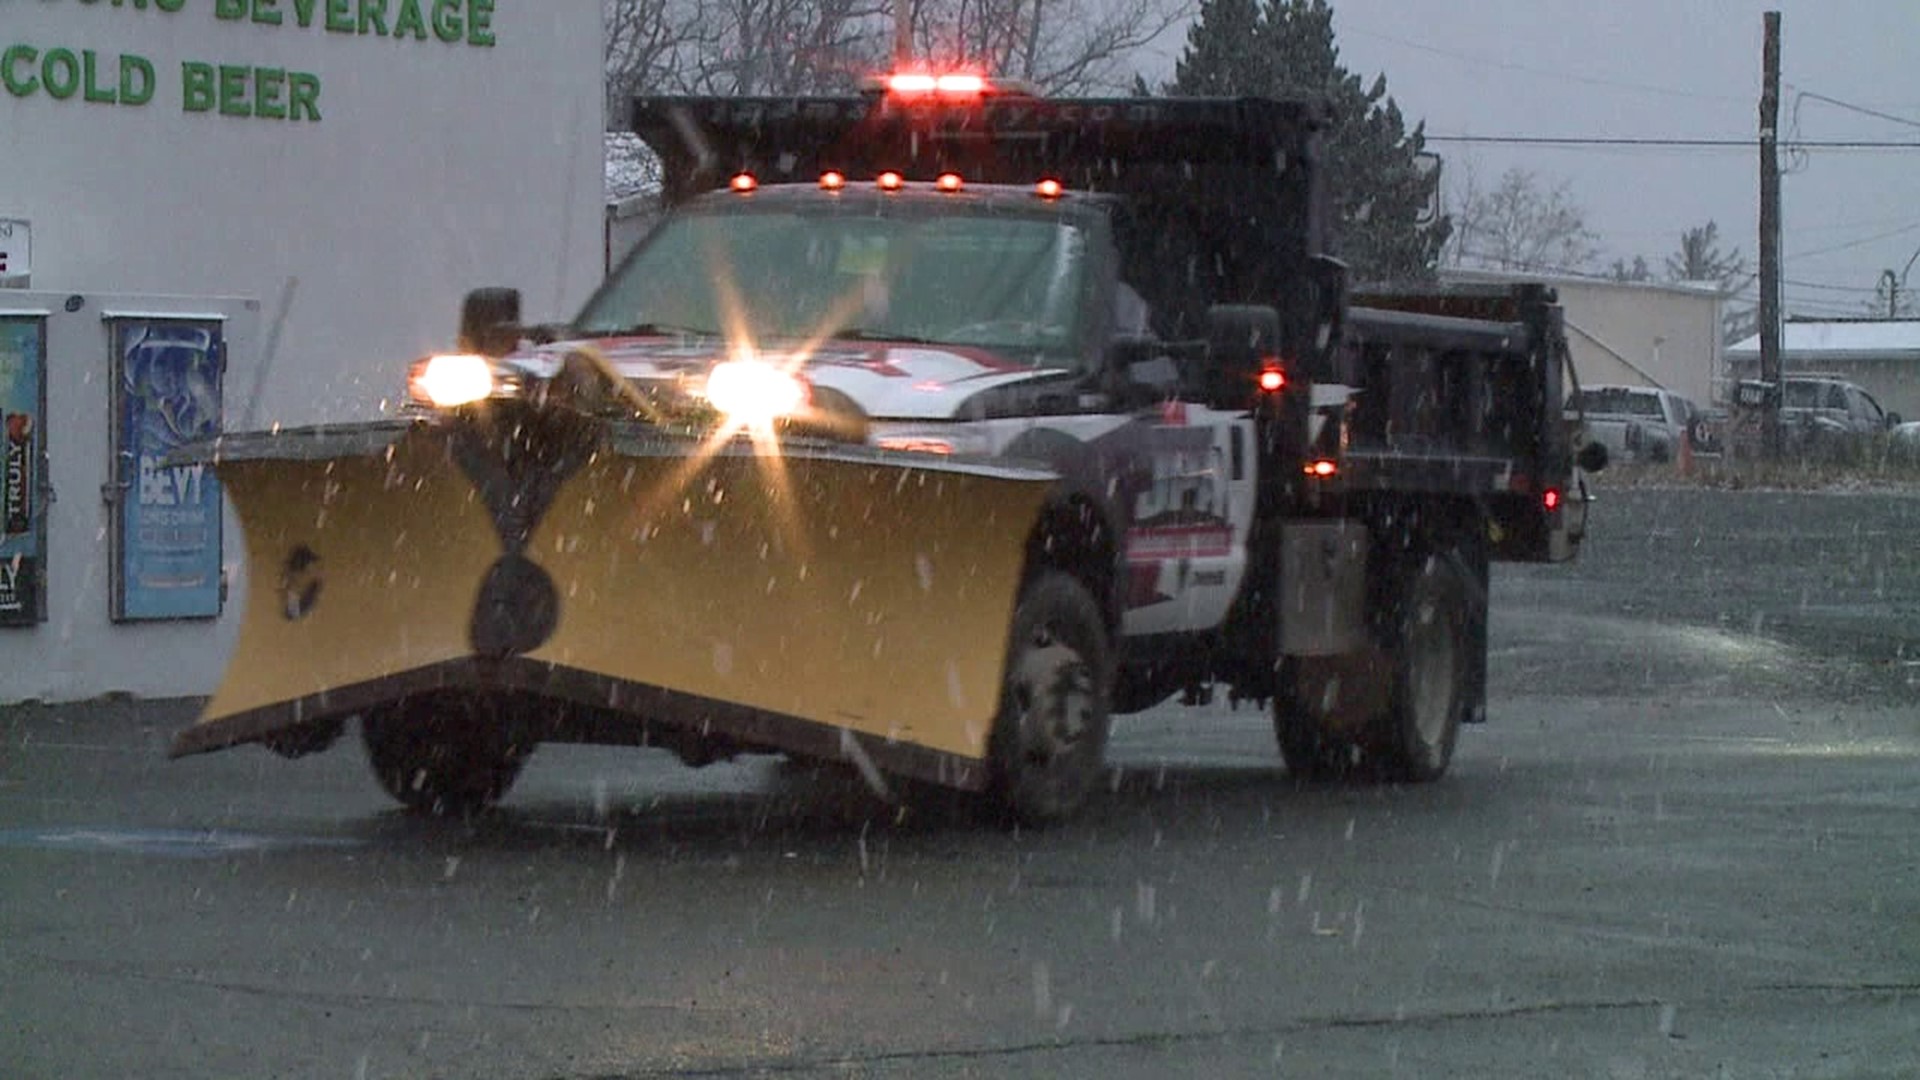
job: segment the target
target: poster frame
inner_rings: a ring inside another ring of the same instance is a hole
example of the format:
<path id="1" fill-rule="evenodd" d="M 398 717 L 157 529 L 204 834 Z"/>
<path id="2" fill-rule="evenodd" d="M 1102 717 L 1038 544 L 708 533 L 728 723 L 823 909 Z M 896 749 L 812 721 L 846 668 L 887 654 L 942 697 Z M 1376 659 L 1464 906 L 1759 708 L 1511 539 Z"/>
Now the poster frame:
<path id="1" fill-rule="evenodd" d="M 141 459 L 157 460 L 186 441 L 218 434 L 224 421 L 227 316 L 221 314 L 109 311 L 101 315 L 107 338 L 111 392 L 109 480 L 102 490 L 110 507 L 110 617 L 116 623 L 218 619 L 224 606 L 224 501 L 219 482 L 209 466 L 199 475 L 196 507 L 210 526 L 207 542 L 196 547 L 154 548 L 141 542 L 145 508 Z M 142 434 L 152 375 L 165 370 L 155 359 L 144 366 L 144 376 L 129 371 L 128 358 L 143 342 L 132 341 L 135 333 L 151 334 L 157 329 L 207 332 L 206 354 L 212 367 L 211 422 L 203 430 L 167 444 Z M 199 575 L 197 585 L 160 589 L 144 587 L 144 569 L 163 562 Z"/>
<path id="2" fill-rule="evenodd" d="M 27 474 L 23 479 L 24 496 L 28 501 L 29 528 L 23 533 L 32 554 L 14 553 L 15 557 L 0 556 L 0 574 L 12 575 L 9 591 L 18 590 L 23 579 L 31 591 L 26 602 L 11 610 L 0 608 L 0 628 L 36 627 L 48 619 L 48 520 L 52 491 L 47 429 L 49 365 L 47 352 L 49 311 L 41 309 L 15 309 L 0 307 L 0 334 L 7 328 L 31 325 L 35 360 L 28 405 L 32 411 L 24 461 Z M 0 460 L 0 483 L 12 465 L 10 445 L 3 448 L 10 457 Z M 4 521 L 0 521 L 0 545 L 8 540 Z M 10 413 L 11 398 L 0 404 L 0 413 Z M 11 425 L 0 437 L 11 443 Z M 4 513 L 4 502 L 0 499 L 0 513 Z"/>

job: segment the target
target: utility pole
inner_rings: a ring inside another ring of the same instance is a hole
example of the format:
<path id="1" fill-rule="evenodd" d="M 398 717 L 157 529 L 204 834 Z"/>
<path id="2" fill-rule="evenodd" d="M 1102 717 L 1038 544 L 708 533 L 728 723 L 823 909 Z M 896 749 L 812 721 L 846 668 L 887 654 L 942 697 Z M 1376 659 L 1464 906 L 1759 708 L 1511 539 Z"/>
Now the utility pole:
<path id="1" fill-rule="evenodd" d="M 1759 238 L 1760 280 L 1760 378 L 1774 387 L 1762 414 L 1763 458 L 1777 460 L 1781 451 L 1779 412 L 1781 385 L 1781 213 L 1780 173 L 1778 157 L 1778 131 L 1780 92 L 1780 11 L 1769 11 L 1764 14 L 1763 86 L 1759 122 L 1760 176 Z"/>

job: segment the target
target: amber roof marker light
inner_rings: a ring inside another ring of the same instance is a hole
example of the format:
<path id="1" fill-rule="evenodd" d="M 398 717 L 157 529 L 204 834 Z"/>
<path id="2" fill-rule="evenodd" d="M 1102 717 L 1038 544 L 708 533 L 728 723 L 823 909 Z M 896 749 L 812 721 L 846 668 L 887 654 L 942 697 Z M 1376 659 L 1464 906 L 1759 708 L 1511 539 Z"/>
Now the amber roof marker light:
<path id="1" fill-rule="evenodd" d="M 964 186 L 964 180 L 958 173 L 946 172 L 939 175 L 934 184 L 938 190 L 945 193 L 955 193 L 961 191 Z"/>
<path id="2" fill-rule="evenodd" d="M 1037 182 L 1035 186 L 1035 193 L 1038 197 L 1050 200 L 1060 198 L 1064 192 L 1064 187 L 1060 180 L 1050 178 L 1045 178 Z"/>
<path id="3" fill-rule="evenodd" d="M 733 192 L 744 194 L 753 192 L 759 186 L 756 178 L 750 172 L 740 172 L 732 177 L 728 185 Z"/>
<path id="4" fill-rule="evenodd" d="M 889 170 L 880 173 L 876 179 L 877 186 L 883 191 L 892 192 L 900 190 L 904 184 L 904 179 L 899 172 Z"/>
<path id="5" fill-rule="evenodd" d="M 819 186 L 823 189 L 829 191 L 839 191 L 845 188 L 846 182 L 845 175 L 833 169 L 822 173 L 819 179 Z"/>

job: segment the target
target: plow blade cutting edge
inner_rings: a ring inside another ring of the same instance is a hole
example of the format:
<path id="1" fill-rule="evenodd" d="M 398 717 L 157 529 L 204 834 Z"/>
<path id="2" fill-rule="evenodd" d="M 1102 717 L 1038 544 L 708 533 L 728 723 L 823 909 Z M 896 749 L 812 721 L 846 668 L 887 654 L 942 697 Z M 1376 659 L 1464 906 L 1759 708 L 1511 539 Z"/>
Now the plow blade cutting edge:
<path id="1" fill-rule="evenodd" d="M 695 437 L 624 428 L 550 445 L 476 424 L 397 422 L 228 437 L 208 451 L 244 528 L 248 578 L 239 636 L 222 683 L 197 722 L 174 740 L 175 756 L 261 740 L 439 689 L 497 692 L 531 724 L 578 709 L 596 717 L 597 741 L 642 742 L 662 726 L 760 748 L 852 757 L 849 740 L 892 771 L 976 788 L 999 701 L 1012 614 L 1023 572 L 1026 540 L 1054 478 L 1047 472 L 821 444 L 758 449 L 744 438 L 707 446 Z"/>

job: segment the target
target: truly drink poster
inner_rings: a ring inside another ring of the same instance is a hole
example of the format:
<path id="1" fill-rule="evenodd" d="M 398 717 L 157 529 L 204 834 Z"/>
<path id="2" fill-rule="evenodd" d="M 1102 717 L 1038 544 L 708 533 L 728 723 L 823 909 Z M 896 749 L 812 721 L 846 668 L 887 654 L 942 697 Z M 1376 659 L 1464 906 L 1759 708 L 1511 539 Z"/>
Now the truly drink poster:
<path id="1" fill-rule="evenodd" d="M 210 464 L 169 461 L 173 450 L 219 433 L 222 407 L 222 326 L 216 321 L 155 318 L 120 318 L 113 322 L 116 399 L 116 564 L 113 618 L 136 620 L 216 617 L 221 606 L 222 494 Z"/>
<path id="2" fill-rule="evenodd" d="M 0 558 L 0 626 L 31 626 L 45 619 L 45 537 L 44 418 L 44 316 L 0 316 L 0 422 L 5 423 L 0 435 Z"/>

